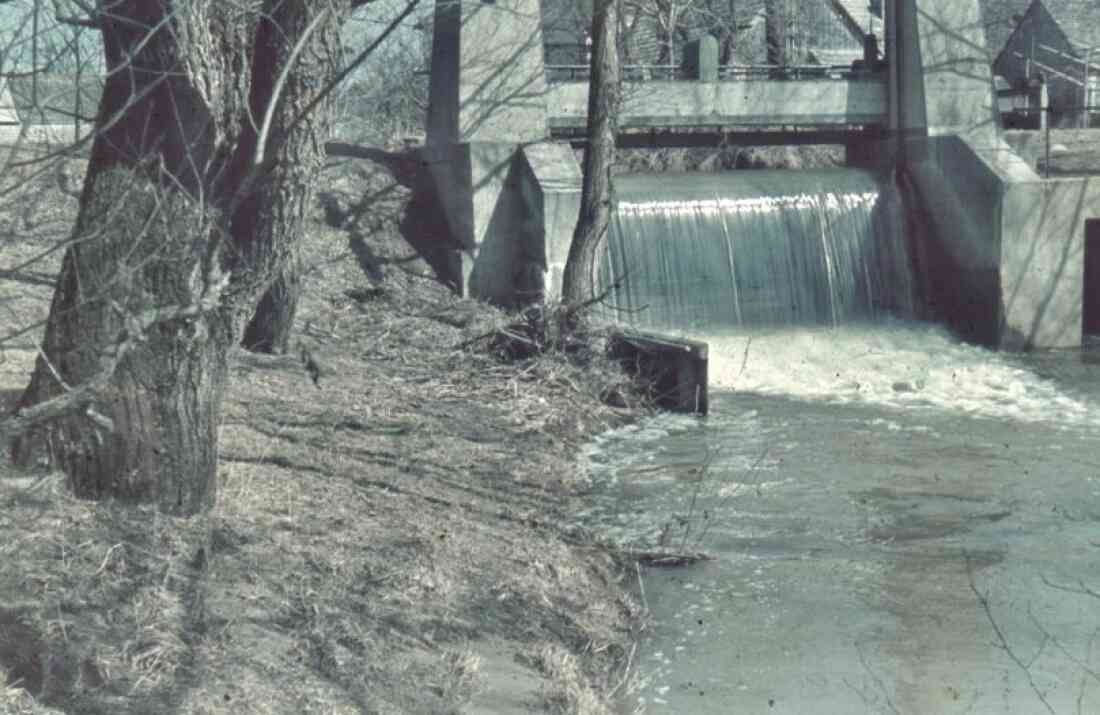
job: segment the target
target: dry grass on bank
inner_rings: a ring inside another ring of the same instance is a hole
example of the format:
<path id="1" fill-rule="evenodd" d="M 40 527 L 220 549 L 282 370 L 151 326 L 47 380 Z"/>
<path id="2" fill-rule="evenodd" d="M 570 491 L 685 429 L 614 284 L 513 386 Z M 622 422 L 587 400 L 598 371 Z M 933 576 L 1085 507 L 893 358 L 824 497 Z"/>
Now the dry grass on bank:
<path id="1" fill-rule="evenodd" d="M 392 216 L 404 198 L 390 190 L 358 229 L 370 246 L 381 279 L 368 281 L 348 247 L 347 234 L 312 222 L 304 256 L 309 269 L 299 323 L 302 342 L 325 368 L 317 388 L 295 356 L 236 355 L 221 427 L 220 497 L 213 513 L 180 520 L 141 507 L 75 500 L 58 473 L 29 474 L 0 465 L 0 675 L 0 712 L 21 713 L 505 713 L 533 711 L 591 714 L 607 712 L 607 695 L 623 684 L 632 624 L 640 612 L 620 583 L 620 565 L 570 522 L 569 514 L 588 483 L 574 456 L 585 438 L 630 416 L 599 403 L 598 394 L 623 378 L 611 366 L 580 368 L 557 355 L 509 365 L 480 349 L 456 347 L 508 318 L 490 308 L 454 297 L 424 275 L 426 269 L 394 235 Z M 0 268 L 15 266 L 66 233 L 75 203 L 57 193 L 47 205 L 60 217 L 31 231 L 17 214 L 0 215 Z M 44 318 L 51 288 L 17 277 L 0 282 L 0 332 Z M 9 407 L 28 378 L 40 330 L 9 342 L 0 365 L 0 390 Z M 362 195 L 384 188 L 387 180 L 373 172 L 357 177 L 348 164 L 326 186 Z M 56 257 L 33 269 L 47 275 L 56 270 Z"/>

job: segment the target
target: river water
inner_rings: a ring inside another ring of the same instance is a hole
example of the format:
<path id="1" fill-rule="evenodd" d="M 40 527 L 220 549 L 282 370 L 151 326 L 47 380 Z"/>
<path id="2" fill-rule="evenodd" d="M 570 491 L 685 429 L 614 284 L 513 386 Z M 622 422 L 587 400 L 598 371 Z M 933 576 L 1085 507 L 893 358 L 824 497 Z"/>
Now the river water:
<path id="1" fill-rule="evenodd" d="M 579 518 L 621 544 L 637 548 L 705 552 L 712 560 L 677 569 L 646 568 L 638 576 L 652 618 L 636 655 L 638 681 L 625 706 L 657 713 L 1100 713 L 1100 358 L 1100 352 L 1085 350 L 1012 355 L 963 344 L 934 324 L 894 316 L 909 298 L 881 294 L 865 280 L 856 292 L 815 289 L 813 300 L 839 296 L 842 308 L 794 307 L 791 320 L 746 320 L 746 312 L 722 322 L 714 309 L 678 330 L 710 343 L 711 413 L 705 418 L 664 415 L 603 435 L 584 454 L 595 484 L 590 510 Z M 653 322 L 658 328 L 699 313 L 684 301 Z M 652 299 L 661 289 L 634 288 Z M 755 280 L 748 271 L 730 281 Z M 816 256 L 840 255 L 827 246 Z"/>

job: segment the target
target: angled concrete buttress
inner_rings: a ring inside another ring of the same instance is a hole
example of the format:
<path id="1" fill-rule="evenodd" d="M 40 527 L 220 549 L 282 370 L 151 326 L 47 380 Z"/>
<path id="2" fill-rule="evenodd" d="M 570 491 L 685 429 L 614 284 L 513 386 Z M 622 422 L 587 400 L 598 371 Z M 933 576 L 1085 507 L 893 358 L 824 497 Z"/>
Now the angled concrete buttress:
<path id="1" fill-rule="evenodd" d="M 990 58 L 984 43 L 983 22 L 979 0 L 897 0 L 887 3 L 887 45 L 890 76 L 888 83 L 890 122 L 897 165 L 917 196 L 925 229 L 917 239 L 918 273 L 935 311 L 957 331 L 971 340 L 1006 349 L 1079 346 L 1082 338 L 1085 220 L 1100 216 L 1100 183 L 1087 177 L 1044 180 L 1004 142 L 997 117 Z"/>

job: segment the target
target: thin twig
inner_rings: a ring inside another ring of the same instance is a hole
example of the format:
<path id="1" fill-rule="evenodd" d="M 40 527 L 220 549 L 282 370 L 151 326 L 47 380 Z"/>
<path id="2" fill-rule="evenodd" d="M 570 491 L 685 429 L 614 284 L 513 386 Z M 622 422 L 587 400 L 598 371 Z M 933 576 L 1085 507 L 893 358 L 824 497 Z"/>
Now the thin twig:
<path id="1" fill-rule="evenodd" d="M 1100 599 L 1100 593 L 1093 589 L 1085 585 L 1084 581 L 1078 580 L 1076 587 L 1062 585 L 1051 582 L 1044 574 L 1040 576 L 1043 583 L 1049 587 L 1062 591 L 1082 595 L 1086 595 L 1090 597 Z"/>
<path id="2" fill-rule="evenodd" d="M 419 0 L 411 0 L 405 8 L 383 31 L 378 37 L 342 70 L 310 101 L 294 120 L 290 122 L 287 132 L 291 131 L 323 101 L 327 96 L 371 55 L 374 51 L 413 11 L 419 5 Z"/>
<path id="3" fill-rule="evenodd" d="M 900 712 L 893 702 L 888 690 L 881 676 L 873 670 L 867 660 L 862 648 L 857 641 L 854 644 L 861 663 L 866 673 L 870 676 L 872 681 L 878 688 L 885 700 L 887 705 L 891 711 L 897 715 L 901 715 Z"/>
<path id="4" fill-rule="evenodd" d="M 707 455 L 702 464 L 697 467 L 698 476 L 695 482 L 684 530 L 681 541 L 680 548 L 681 552 L 685 549 L 695 511 L 702 486 L 716 457 L 721 450 L 719 449 L 708 449 Z"/>
<path id="5" fill-rule="evenodd" d="M 616 694 L 626 683 L 631 673 L 631 668 L 638 643 L 636 641 L 632 643 L 624 668 L 622 676 L 618 684 L 609 691 L 608 698 L 613 699 Z"/>
<path id="6" fill-rule="evenodd" d="M 772 444 L 768 444 L 752 464 L 747 471 L 749 475 L 753 474 L 769 454 Z M 714 511 L 721 511 L 725 506 L 738 492 L 742 485 L 738 484 L 732 492 L 724 497 L 715 507 Z M 711 519 L 706 525 L 698 538 L 700 544 L 714 523 Z"/>
<path id="7" fill-rule="evenodd" d="M 966 573 L 970 589 L 974 594 L 984 612 L 999 643 L 1000 647 L 1025 675 L 1031 688 L 1048 712 L 1055 715 L 1055 711 L 1036 683 L 1030 669 L 1032 665 L 1041 653 L 1049 639 L 1045 637 L 1036 653 L 1029 663 L 1025 663 L 1011 647 L 993 614 L 987 596 L 978 589 L 975 582 L 971 556 L 965 551 L 965 557 Z"/>
<path id="8" fill-rule="evenodd" d="M 753 337 L 749 336 L 744 350 L 742 363 L 738 376 L 739 378 L 743 374 L 746 368 L 749 353 L 749 349 L 751 345 Z"/>
<path id="9" fill-rule="evenodd" d="M 1055 636 L 1046 629 L 1034 614 L 1030 602 L 1027 611 L 1030 620 L 1039 632 L 1043 634 L 1044 638 L 1048 641 L 1068 659 L 1076 665 L 1088 676 L 1100 684 L 1100 673 L 1093 669 L 1088 663 L 1083 661 L 1069 652 Z"/>

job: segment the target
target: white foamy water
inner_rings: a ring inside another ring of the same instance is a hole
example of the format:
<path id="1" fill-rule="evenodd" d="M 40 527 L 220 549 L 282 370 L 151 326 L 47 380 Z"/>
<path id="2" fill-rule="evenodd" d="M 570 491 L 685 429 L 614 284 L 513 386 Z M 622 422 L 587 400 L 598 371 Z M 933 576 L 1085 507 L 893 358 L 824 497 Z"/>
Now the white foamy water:
<path id="1" fill-rule="evenodd" d="M 1100 426 L 1100 407 L 1086 397 L 1071 395 L 1053 381 L 1037 375 L 1016 357 L 963 343 L 950 336 L 946 330 L 932 325 L 896 321 L 829 327 L 799 327 L 721 332 L 698 336 L 710 344 L 709 376 L 711 388 L 844 404 L 869 404 L 901 409 L 938 409 L 996 418 L 1079 426 Z"/>

